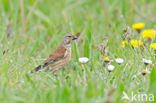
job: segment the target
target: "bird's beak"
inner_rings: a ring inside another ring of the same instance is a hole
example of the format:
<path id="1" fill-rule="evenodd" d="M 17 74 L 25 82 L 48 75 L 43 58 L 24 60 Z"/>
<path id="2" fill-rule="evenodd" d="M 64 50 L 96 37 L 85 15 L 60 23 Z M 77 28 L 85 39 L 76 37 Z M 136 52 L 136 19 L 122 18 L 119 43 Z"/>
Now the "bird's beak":
<path id="1" fill-rule="evenodd" d="M 74 35 L 72 40 L 75 40 L 79 38 L 75 36 Z"/>

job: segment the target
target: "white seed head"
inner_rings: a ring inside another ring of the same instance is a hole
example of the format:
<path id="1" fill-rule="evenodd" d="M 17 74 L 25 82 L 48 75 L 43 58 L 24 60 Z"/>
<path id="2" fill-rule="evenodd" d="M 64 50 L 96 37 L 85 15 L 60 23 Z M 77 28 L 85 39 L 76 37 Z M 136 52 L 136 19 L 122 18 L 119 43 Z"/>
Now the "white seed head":
<path id="1" fill-rule="evenodd" d="M 79 60 L 80 63 L 86 63 L 90 60 L 86 57 L 80 57 Z"/>
<path id="2" fill-rule="evenodd" d="M 111 71 L 109 72 L 113 71 L 115 67 L 112 65 L 108 65 L 107 67 L 108 71 Z"/>
<path id="3" fill-rule="evenodd" d="M 142 59 L 143 63 L 148 64 L 152 64 L 152 61 L 151 60 L 143 59 L 145 58 Z"/>
<path id="4" fill-rule="evenodd" d="M 118 58 L 114 60 L 119 64 L 121 64 L 125 61 L 121 58 Z"/>

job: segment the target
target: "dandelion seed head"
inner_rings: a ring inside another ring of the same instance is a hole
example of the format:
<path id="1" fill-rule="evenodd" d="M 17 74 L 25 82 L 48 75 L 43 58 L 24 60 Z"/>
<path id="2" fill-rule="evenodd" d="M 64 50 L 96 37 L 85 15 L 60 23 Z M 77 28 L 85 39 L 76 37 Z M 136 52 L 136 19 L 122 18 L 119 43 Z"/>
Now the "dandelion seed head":
<path id="1" fill-rule="evenodd" d="M 151 60 L 143 59 L 145 58 L 142 59 L 143 63 L 148 64 L 152 64 L 152 61 Z"/>
<path id="2" fill-rule="evenodd" d="M 121 64 L 125 61 L 121 58 L 118 58 L 114 60 L 119 64 Z"/>
<path id="3" fill-rule="evenodd" d="M 79 57 L 79 62 L 83 64 L 88 62 L 90 60 L 86 57 L 81 57 L 80 59 Z"/>
<path id="4" fill-rule="evenodd" d="M 115 67 L 112 65 L 108 65 L 107 68 L 109 72 L 113 71 Z"/>

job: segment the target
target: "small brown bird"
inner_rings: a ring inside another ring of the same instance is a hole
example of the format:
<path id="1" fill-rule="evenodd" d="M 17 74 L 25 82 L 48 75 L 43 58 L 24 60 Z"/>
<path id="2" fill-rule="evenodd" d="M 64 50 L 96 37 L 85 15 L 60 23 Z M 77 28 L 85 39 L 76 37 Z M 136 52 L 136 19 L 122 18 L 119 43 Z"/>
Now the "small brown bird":
<path id="1" fill-rule="evenodd" d="M 46 71 L 50 70 L 51 71 L 56 71 L 61 68 L 65 66 L 67 64 L 68 64 L 69 61 L 71 56 L 71 47 L 72 41 L 77 39 L 77 37 L 71 34 L 68 34 L 63 38 L 61 43 L 51 55 L 40 65 L 37 67 L 36 67 L 34 71 L 31 71 L 33 72 L 35 71 L 36 72 L 42 69 L 46 70 Z"/>

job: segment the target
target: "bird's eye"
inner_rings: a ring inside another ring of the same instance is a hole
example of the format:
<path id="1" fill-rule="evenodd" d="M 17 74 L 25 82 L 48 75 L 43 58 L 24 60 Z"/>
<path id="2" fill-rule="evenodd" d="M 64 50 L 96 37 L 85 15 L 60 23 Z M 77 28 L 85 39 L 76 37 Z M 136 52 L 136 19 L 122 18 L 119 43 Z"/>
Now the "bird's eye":
<path id="1" fill-rule="evenodd" d="M 70 37 L 72 36 L 68 36 L 66 37 Z"/>

